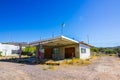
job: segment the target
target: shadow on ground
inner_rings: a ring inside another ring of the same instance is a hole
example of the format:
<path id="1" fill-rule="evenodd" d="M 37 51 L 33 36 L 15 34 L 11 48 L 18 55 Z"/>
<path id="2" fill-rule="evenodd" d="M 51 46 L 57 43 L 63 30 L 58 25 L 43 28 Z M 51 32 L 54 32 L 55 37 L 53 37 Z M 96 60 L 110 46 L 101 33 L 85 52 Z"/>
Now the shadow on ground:
<path id="1" fill-rule="evenodd" d="M 0 59 L 0 62 L 9 62 L 14 63 L 25 64 L 30 65 L 43 64 L 47 61 L 49 61 L 47 59 L 45 60 L 38 61 L 36 57 L 27 57 L 23 58 L 12 58 L 6 59 L 8 58 Z"/>
<path id="2" fill-rule="evenodd" d="M 19 58 L 11 58 L 13 57 L 9 58 L 0 59 L 0 62 L 8 62 L 15 63 L 24 64 L 31 65 L 44 64 L 52 59 L 45 59 L 39 60 L 35 57 L 31 57 Z M 57 61 L 61 61 L 59 60 L 53 60 L 54 62 Z M 59 65 L 58 63 L 57 65 Z"/>

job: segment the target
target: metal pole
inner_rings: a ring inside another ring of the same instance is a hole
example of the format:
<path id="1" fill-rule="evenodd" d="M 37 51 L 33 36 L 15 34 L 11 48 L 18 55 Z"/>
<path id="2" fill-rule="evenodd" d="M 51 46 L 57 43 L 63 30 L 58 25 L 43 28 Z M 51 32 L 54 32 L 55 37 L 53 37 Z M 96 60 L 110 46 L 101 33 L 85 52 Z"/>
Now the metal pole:
<path id="1" fill-rule="evenodd" d="M 19 45 L 19 60 L 21 57 L 22 49 L 22 45 L 20 43 Z"/>
<path id="2" fill-rule="evenodd" d="M 61 35 L 63 35 L 63 26 L 61 30 Z"/>
<path id="3" fill-rule="evenodd" d="M 63 35 L 63 29 L 65 25 L 65 23 L 62 23 L 61 35 Z"/>
<path id="4" fill-rule="evenodd" d="M 52 38 L 54 38 L 54 33 L 52 33 Z"/>
<path id="5" fill-rule="evenodd" d="M 87 40 L 89 45 L 89 35 L 87 35 Z"/>

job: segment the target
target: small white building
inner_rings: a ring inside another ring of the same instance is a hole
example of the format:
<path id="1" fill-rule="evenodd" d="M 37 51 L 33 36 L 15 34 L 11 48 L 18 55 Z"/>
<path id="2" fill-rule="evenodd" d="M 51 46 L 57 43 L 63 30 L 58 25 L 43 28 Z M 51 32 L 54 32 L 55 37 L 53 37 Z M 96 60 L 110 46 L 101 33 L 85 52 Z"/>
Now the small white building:
<path id="1" fill-rule="evenodd" d="M 79 52 L 80 50 L 79 54 L 80 52 L 80 57 L 81 59 L 85 59 L 90 58 L 90 48 L 91 46 L 90 45 L 83 42 L 80 42 L 79 45 Z"/>
<path id="2" fill-rule="evenodd" d="M 19 46 L 18 46 L 7 44 L 0 43 L 0 52 L 2 52 L 2 54 L 0 55 L 5 56 L 9 56 L 13 54 L 16 54 L 18 52 L 19 48 Z"/>

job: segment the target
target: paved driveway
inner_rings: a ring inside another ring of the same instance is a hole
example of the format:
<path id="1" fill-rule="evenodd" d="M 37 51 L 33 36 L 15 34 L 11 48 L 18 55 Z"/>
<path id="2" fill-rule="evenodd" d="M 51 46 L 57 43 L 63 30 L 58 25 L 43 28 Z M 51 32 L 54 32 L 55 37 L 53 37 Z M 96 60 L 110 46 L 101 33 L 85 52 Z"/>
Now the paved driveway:
<path id="1" fill-rule="evenodd" d="M 93 62 L 91 65 L 87 66 L 72 66 L 70 65 L 66 66 L 62 66 L 56 67 L 54 68 L 58 68 L 54 70 L 54 69 L 47 69 L 49 70 L 43 69 L 47 66 L 39 65 L 29 65 L 21 64 L 6 62 L 0 62 L 0 80 L 120 80 L 120 59 L 115 57 L 105 56 L 107 57 L 101 57 Z"/>

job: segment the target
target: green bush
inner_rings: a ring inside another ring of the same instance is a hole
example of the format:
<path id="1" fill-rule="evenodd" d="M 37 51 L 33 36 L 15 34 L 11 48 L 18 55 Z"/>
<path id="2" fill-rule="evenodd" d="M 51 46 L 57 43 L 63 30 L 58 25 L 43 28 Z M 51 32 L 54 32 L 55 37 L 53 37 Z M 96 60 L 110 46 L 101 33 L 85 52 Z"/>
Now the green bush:
<path id="1" fill-rule="evenodd" d="M 0 50 L 0 56 L 2 56 L 2 52 Z"/>
<path id="2" fill-rule="evenodd" d="M 30 52 L 26 52 L 22 51 L 21 55 L 26 55 Z"/>
<path id="3" fill-rule="evenodd" d="M 36 48 L 37 47 L 27 47 L 23 49 L 22 54 L 22 55 L 26 55 L 31 56 L 35 54 Z"/>

